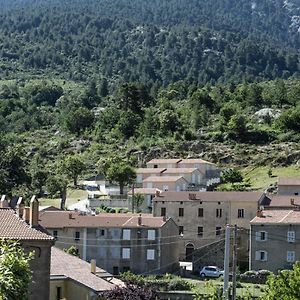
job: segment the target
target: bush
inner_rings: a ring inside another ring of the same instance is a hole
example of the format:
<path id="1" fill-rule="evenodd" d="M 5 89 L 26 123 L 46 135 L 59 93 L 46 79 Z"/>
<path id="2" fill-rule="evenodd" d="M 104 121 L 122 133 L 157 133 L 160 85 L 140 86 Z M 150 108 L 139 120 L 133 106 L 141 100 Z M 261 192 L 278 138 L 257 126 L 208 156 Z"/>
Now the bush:
<path id="1" fill-rule="evenodd" d="M 177 290 L 183 290 L 181 291 L 191 290 L 191 284 L 188 282 L 184 280 L 180 279 L 174 279 L 170 281 L 168 285 L 168 290 L 176 291 Z"/>

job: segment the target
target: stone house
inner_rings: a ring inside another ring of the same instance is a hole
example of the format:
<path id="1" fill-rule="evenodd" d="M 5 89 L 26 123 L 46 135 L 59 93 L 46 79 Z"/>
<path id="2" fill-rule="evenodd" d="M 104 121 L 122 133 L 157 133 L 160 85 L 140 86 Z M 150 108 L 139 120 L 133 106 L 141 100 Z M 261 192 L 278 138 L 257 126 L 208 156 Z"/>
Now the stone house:
<path id="1" fill-rule="evenodd" d="M 98 266 L 114 274 L 130 270 L 135 273 L 160 273 L 171 272 L 178 268 L 178 227 L 172 219 L 167 219 L 163 217 L 153 217 L 152 215 L 114 214 L 87 215 L 77 212 L 64 211 L 54 212 L 45 212 L 40 215 L 41 223 L 44 226 L 56 237 L 56 246 L 62 249 L 72 246 L 76 247 L 81 258 L 88 261 L 95 259 Z"/>
<path id="2" fill-rule="evenodd" d="M 175 192 L 170 191 L 163 192 L 158 196 L 153 199 L 153 216 L 164 216 L 172 218 L 179 227 L 180 242 L 179 247 L 180 255 L 180 259 L 184 259 L 191 260 L 192 254 L 195 250 L 208 244 L 216 242 L 224 237 L 224 229 L 227 224 L 233 225 L 237 224 L 239 228 L 246 228 L 246 238 L 242 239 L 244 244 L 240 246 L 241 255 L 246 262 L 248 255 L 248 234 L 247 232 L 250 228 L 250 220 L 252 220 L 265 197 L 264 193 L 256 192 Z"/>
<path id="3" fill-rule="evenodd" d="M 298 242 L 298 238 L 300 235 L 300 210 L 267 210 L 265 211 L 258 211 L 257 216 L 252 219 L 250 223 L 251 227 L 250 232 L 250 255 L 249 268 L 252 270 L 258 270 L 262 269 L 276 272 L 281 269 L 290 269 L 295 262 L 300 260 L 300 245 Z"/>
<path id="4" fill-rule="evenodd" d="M 279 177 L 278 182 L 278 195 L 287 195 L 296 196 L 300 195 L 300 177 Z"/>
<path id="5" fill-rule="evenodd" d="M 149 168 L 176 168 L 178 167 L 178 163 L 182 160 L 177 158 L 176 158 L 174 159 L 153 159 L 150 161 L 146 163 L 148 169 Z"/>
<path id="6" fill-rule="evenodd" d="M 73 255 L 71 255 L 55 247 L 52 247 L 51 254 L 50 288 L 50 300 L 64 299 L 67 300 L 83 300 L 81 299 L 90 300 L 99 299 L 98 294 L 103 291 L 111 290 L 118 286 L 124 286 L 123 282 L 115 278 L 110 274 L 104 270 L 96 267 L 95 260 L 89 263 Z"/>
<path id="7" fill-rule="evenodd" d="M 186 179 L 183 178 L 185 177 L 179 176 L 153 176 L 146 178 L 143 182 L 143 188 L 155 188 L 164 191 L 184 191 L 188 188 L 188 183 Z"/>
<path id="8" fill-rule="evenodd" d="M 9 208 L 9 204 L 3 196 L 1 200 L 0 217 L 0 239 L 15 240 L 19 241 L 21 245 L 27 253 L 30 252 L 34 252 L 34 258 L 30 262 L 30 268 L 32 271 L 32 281 L 29 287 L 29 292 L 28 299 L 32 300 L 49 299 L 50 273 L 50 262 L 51 248 L 54 244 L 54 238 L 48 234 L 39 224 L 38 220 L 39 212 L 39 205 L 38 201 L 34 196 L 31 200 L 30 207 L 25 207 L 22 201 L 18 202 L 16 211 Z"/>
<path id="9" fill-rule="evenodd" d="M 136 169 L 136 171 L 137 176 L 135 186 L 138 187 L 142 187 L 143 185 L 143 180 L 151 176 L 161 176 L 161 174 L 167 169 L 163 168 L 140 168 Z"/>
<path id="10" fill-rule="evenodd" d="M 188 183 L 190 185 L 198 185 L 202 184 L 204 186 L 206 185 L 206 181 L 205 180 L 204 175 L 199 169 L 195 168 L 168 168 L 170 169 L 165 169 L 161 174 L 162 177 L 171 176 L 183 177 Z"/>

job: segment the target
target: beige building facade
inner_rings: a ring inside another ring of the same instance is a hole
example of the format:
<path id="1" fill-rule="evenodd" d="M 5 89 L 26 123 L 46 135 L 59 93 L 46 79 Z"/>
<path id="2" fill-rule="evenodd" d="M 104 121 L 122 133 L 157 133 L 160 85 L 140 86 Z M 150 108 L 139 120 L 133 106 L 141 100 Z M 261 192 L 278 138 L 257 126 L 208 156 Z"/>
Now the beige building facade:
<path id="1" fill-rule="evenodd" d="M 162 217 L 154 217 L 150 215 L 116 214 L 83 215 L 77 212 L 70 212 L 62 211 L 60 212 L 45 212 L 40 216 L 41 222 L 56 238 L 56 246 L 62 249 L 72 246 L 76 247 L 81 258 L 88 261 L 95 259 L 98 266 L 114 274 L 130 270 L 135 273 L 162 273 L 174 271 L 178 268 L 178 227 L 172 219 L 166 219 Z"/>
<path id="2" fill-rule="evenodd" d="M 188 182 L 181 176 L 153 176 L 146 178 L 143 182 L 143 188 L 155 188 L 164 191 L 177 191 L 177 192 L 186 190 L 188 186 Z"/>
<path id="3" fill-rule="evenodd" d="M 236 225 L 241 228 L 250 229 L 250 220 L 252 220 L 265 196 L 264 194 L 257 192 L 163 192 L 153 199 L 153 216 L 164 216 L 172 218 L 179 227 L 180 243 L 180 259 L 191 259 L 191 254 L 195 249 L 222 239 L 224 235 L 225 224 Z"/>

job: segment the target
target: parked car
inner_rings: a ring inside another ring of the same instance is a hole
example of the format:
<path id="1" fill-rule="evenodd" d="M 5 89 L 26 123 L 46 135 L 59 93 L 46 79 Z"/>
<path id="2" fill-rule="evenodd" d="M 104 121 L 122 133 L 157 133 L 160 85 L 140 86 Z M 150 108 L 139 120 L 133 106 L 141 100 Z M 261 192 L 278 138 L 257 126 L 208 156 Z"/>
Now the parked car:
<path id="1" fill-rule="evenodd" d="M 205 266 L 199 271 L 200 277 L 204 278 L 207 277 L 215 277 L 217 278 L 224 275 L 224 271 L 220 269 L 216 266 Z"/>

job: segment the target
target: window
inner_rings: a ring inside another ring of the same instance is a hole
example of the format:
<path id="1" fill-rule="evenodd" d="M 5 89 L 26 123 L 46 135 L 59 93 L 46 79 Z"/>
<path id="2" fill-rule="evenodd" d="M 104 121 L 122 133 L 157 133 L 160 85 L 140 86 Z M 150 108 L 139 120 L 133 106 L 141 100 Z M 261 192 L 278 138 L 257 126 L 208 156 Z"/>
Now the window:
<path id="1" fill-rule="evenodd" d="M 288 231 L 287 234 L 287 241 L 291 243 L 294 243 L 295 241 L 295 231 Z"/>
<path id="2" fill-rule="evenodd" d="M 255 260 L 262 261 L 267 261 L 267 252 L 265 251 L 259 250 L 261 251 L 256 251 L 255 254 Z"/>
<path id="3" fill-rule="evenodd" d="M 183 226 L 179 226 L 179 235 L 183 234 L 184 228 Z"/>
<path id="4" fill-rule="evenodd" d="M 155 230 L 148 230 L 148 235 L 147 239 L 150 240 L 155 240 Z"/>
<path id="5" fill-rule="evenodd" d="M 80 240 L 80 233 L 81 232 L 77 231 L 75 233 L 75 240 L 78 241 Z"/>
<path id="6" fill-rule="evenodd" d="M 168 191 L 168 186 L 166 185 L 163 186 L 163 191 Z"/>
<path id="7" fill-rule="evenodd" d="M 222 209 L 216 209 L 216 217 L 218 218 L 222 218 Z"/>
<path id="8" fill-rule="evenodd" d="M 258 231 L 260 232 L 256 232 L 256 240 L 259 241 L 266 241 L 267 239 L 267 232 L 263 231 Z"/>
<path id="9" fill-rule="evenodd" d="M 184 215 L 184 208 L 179 208 L 179 217 L 183 217 Z"/>
<path id="10" fill-rule="evenodd" d="M 122 248 L 122 258 L 125 259 L 130 259 L 130 248 Z"/>
<path id="11" fill-rule="evenodd" d="M 57 238 L 58 234 L 58 232 L 59 231 L 55 230 L 53 232 L 53 237 L 56 238 Z"/>
<path id="12" fill-rule="evenodd" d="M 131 236 L 130 232 L 131 233 L 130 229 L 123 229 L 123 240 L 130 240 L 130 234 Z"/>
<path id="13" fill-rule="evenodd" d="M 204 213 L 203 209 L 204 208 L 198 208 L 198 217 L 203 217 L 203 211 Z"/>
<path id="14" fill-rule="evenodd" d="M 238 218 L 244 218 L 244 209 L 238 209 Z"/>
<path id="15" fill-rule="evenodd" d="M 147 260 L 155 260 L 155 250 L 153 249 L 147 249 Z"/>
<path id="16" fill-rule="evenodd" d="M 117 266 L 113 266 L 113 275 L 119 275 L 119 267 Z"/>
<path id="17" fill-rule="evenodd" d="M 216 236 L 222 235 L 221 234 L 221 227 L 217 226 L 216 229 Z"/>
<path id="18" fill-rule="evenodd" d="M 103 236 L 105 235 L 105 230 L 103 229 L 101 230 L 100 231 L 100 235 Z"/>
<path id="19" fill-rule="evenodd" d="M 153 168 L 158 168 L 158 165 L 156 164 L 154 164 Z"/>
<path id="20" fill-rule="evenodd" d="M 295 251 L 287 251 L 287 262 L 294 262 L 295 260 Z"/>
<path id="21" fill-rule="evenodd" d="M 163 207 L 161 209 L 161 216 L 166 216 L 166 209 L 167 208 Z"/>
<path id="22" fill-rule="evenodd" d="M 203 227 L 201 226 L 202 227 L 198 227 L 198 235 L 199 237 L 203 237 Z"/>

